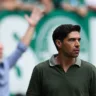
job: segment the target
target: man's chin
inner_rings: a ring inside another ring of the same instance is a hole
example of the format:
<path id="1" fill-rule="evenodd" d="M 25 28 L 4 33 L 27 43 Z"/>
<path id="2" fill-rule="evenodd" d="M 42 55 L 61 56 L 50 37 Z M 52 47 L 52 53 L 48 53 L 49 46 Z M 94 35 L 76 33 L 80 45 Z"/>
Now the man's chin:
<path id="1" fill-rule="evenodd" d="M 79 56 L 79 54 L 77 54 L 72 57 L 75 58 Z"/>

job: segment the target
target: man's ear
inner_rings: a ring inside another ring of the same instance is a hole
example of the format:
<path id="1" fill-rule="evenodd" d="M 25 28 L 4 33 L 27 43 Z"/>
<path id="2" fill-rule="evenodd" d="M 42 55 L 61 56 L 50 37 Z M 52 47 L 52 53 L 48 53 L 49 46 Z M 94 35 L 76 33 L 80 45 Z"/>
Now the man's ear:
<path id="1" fill-rule="evenodd" d="M 58 47 L 59 48 L 63 47 L 62 46 L 62 42 L 60 40 L 56 40 L 56 44 Z"/>

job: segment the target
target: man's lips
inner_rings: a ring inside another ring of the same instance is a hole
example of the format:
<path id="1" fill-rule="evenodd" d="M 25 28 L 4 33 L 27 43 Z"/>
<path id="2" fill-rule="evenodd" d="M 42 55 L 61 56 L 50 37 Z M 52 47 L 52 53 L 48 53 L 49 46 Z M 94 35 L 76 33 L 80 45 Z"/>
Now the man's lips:
<path id="1" fill-rule="evenodd" d="M 78 49 L 74 49 L 74 52 L 79 53 L 80 50 Z"/>
<path id="2" fill-rule="evenodd" d="M 74 51 L 79 51 L 79 49 L 75 49 Z"/>

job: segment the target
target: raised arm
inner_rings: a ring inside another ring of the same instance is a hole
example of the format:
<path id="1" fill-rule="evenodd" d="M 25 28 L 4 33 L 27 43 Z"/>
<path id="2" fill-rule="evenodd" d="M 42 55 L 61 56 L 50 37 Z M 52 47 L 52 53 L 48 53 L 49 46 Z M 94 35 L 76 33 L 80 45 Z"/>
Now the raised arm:
<path id="1" fill-rule="evenodd" d="M 29 18 L 28 14 L 27 16 L 26 14 L 25 17 L 29 24 L 29 26 L 25 34 L 21 40 L 27 47 L 29 45 L 34 32 L 34 29 L 36 25 L 43 15 L 43 10 L 42 12 L 39 8 L 35 7 L 32 12 Z"/>
<path id="2" fill-rule="evenodd" d="M 29 24 L 29 26 L 26 32 L 22 38 L 21 39 L 21 40 L 16 49 L 12 54 L 13 55 L 10 55 L 7 59 L 8 64 L 10 68 L 15 65 L 17 61 L 25 51 L 30 43 L 31 40 L 33 36 L 34 30 L 36 25 L 43 15 L 41 14 L 43 14 L 41 10 L 35 7 L 33 10 L 31 15 L 30 16 L 26 15 L 25 17 Z"/>

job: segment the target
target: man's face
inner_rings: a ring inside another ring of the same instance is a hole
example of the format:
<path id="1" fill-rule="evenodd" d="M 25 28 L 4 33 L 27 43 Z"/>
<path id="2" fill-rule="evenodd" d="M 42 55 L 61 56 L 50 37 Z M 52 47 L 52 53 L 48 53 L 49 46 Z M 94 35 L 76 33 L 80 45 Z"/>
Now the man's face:
<path id="1" fill-rule="evenodd" d="M 3 46 L 0 42 L 0 59 L 2 59 L 3 53 Z"/>
<path id="2" fill-rule="evenodd" d="M 79 55 L 80 47 L 80 42 L 81 38 L 80 37 L 80 33 L 77 31 L 72 31 L 72 32 L 68 34 L 68 35 L 61 43 L 61 48 L 60 49 L 62 53 L 63 51 L 63 55 L 69 57 L 74 58 L 78 56 Z"/>

